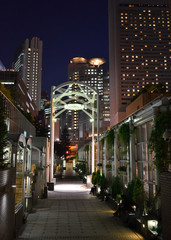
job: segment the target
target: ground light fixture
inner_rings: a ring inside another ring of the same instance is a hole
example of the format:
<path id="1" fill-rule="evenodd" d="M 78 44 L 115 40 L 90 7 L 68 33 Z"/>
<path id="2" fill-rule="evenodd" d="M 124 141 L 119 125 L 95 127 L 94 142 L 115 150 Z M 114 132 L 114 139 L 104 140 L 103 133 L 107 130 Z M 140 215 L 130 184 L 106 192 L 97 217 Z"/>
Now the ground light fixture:
<path id="1" fill-rule="evenodd" d="M 89 192 L 90 189 L 85 187 L 84 184 L 79 185 L 81 184 L 56 184 L 54 187 L 54 191 L 59 192 L 67 193 L 68 192 L 85 192 L 85 191 Z"/>
<path id="2" fill-rule="evenodd" d="M 148 228 L 148 230 L 152 232 L 154 234 L 156 234 L 156 232 L 157 234 L 156 229 L 158 225 L 158 221 L 156 220 L 148 220 L 147 224 Z"/>

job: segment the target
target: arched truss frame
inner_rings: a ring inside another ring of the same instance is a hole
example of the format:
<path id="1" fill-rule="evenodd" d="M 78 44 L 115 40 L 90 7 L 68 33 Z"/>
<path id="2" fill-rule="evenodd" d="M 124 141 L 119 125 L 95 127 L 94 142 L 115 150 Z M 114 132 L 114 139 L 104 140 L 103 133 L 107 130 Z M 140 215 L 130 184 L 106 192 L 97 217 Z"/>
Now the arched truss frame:
<path id="1" fill-rule="evenodd" d="M 80 110 L 87 114 L 89 117 L 92 124 L 92 151 L 91 172 L 94 172 L 95 166 L 95 154 L 94 150 L 95 144 L 95 138 L 94 134 L 95 124 L 95 119 L 97 122 L 97 164 L 99 161 L 99 95 L 97 90 L 86 84 L 77 81 L 77 82 L 73 81 L 69 81 L 57 86 L 52 86 L 51 91 L 51 172 L 50 177 L 52 181 L 53 175 L 54 152 L 54 123 L 59 115 L 61 115 L 64 111 L 69 110 L 75 110 L 79 111 Z"/>

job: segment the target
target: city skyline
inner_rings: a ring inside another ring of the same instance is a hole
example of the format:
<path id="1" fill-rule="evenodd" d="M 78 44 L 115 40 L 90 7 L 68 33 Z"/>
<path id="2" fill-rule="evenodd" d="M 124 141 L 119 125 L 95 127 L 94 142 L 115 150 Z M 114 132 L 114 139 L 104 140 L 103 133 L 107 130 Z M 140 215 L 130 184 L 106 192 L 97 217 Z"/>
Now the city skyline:
<path id="1" fill-rule="evenodd" d="M 112 239 L 116 240 L 139 239 L 170 239 L 171 213 L 170 197 L 171 193 L 171 57 L 170 25 L 171 21 L 171 0 L 93 0 L 81 1 L 77 0 L 67 1 L 22 1 L 2 0 L 0 18 L 2 35 L 0 39 L 0 179 L 0 239 Z M 16 49 L 24 41 L 26 42 L 21 47 L 15 58 Z M 42 67 L 42 45 L 44 54 Z"/>
<path id="2" fill-rule="evenodd" d="M 0 58 L 6 68 L 11 68 L 16 49 L 26 38 L 39 37 L 43 42 L 43 59 L 42 82 L 42 90 L 47 90 L 49 94 L 51 85 L 58 85 L 67 81 L 67 69 L 70 59 L 76 56 L 83 56 L 87 58 L 98 57 L 102 57 L 106 59 L 108 64 L 108 4 L 106 0 L 102 0 L 86 1 L 86 5 L 77 0 L 70 2 L 57 3 L 53 1 L 47 4 L 39 1 L 34 2 L 34 8 L 31 0 L 25 8 L 25 4 L 20 0 L 16 2 L 10 1 L 10 6 L 4 1 L 2 2 L 1 7 L 2 13 L 0 17 L 2 25 L 1 31 L 3 35 L 0 40 L 1 52 Z M 15 20 L 16 26 L 15 28 L 11 28 L 11 23 Z"/>

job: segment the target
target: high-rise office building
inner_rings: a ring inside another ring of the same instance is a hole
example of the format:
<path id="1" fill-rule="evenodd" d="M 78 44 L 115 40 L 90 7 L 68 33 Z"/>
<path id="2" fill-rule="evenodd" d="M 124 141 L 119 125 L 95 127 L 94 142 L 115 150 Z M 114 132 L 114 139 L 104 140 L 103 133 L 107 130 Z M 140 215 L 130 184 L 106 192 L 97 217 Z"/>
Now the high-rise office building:
<path id="1" fill-rule="evenodd" d="M 68 67 L 68 80 L 71 81 L 78 81 L 86 84 L 98 90 L 99 94 L 100 106 L 100 125 L 101 129 L 105 126 L 109 126 L 109 114 L 110 116 L 109 109 L 109 91 L 107 91 L 107 89 L 109 90 L 109 79 L 107 76 L 107 72 L 104 68 L 103 65 L 105 62 L 105 60 L 101 58 L 93 58 L 89 60 L 86 59 L 81 57 L 76 57 L 72 59 L 71 59 L 69 64 Z M 68 128 L 70 132 L 71 138 L 77 140 L 81 135 L 83 138 L 83 132 L 85 132 L 83 128 L 88 130 L 89 126 L 85 126 L 86 123 L 90 122 L 88 117 L 87 117 L 85 113 L 76 111 L 72 112 L 73 111 L 68 111 L 67 114 L 67 119 Z M 82 119 L 82 127 L 79 126 L 81 121 Z M 91 94 L 88 91 L 87 94 Z M 77 86 L 74 87 L 77 88 Z"/>
<path id="2" fill-rule="evenodd" d="M 4 70 L 5 69 L 1 70 L 0 71 L 0 83 L 4 85 L 5 88 L 9 90 L 11 97 L 16 106 L 20 109 L 26 114 L 28 114 L 30 113 L 32 117 L 32 121 L 37 116 L 38 112 L 37 108 L 29 93 L 26 88 L 26 87 L 21 78 L 20 74 L 12 69 L 8 69 Z"/>
<path id="3" fill-rule="evenodd" d="M 15 72 L 16 71 L 20 72 L 21 77 L 25 84 L 28 90 L 38 109 L 40 110 L 41 92 L 42 69 L 42 52 L 43 42 L 37 37 L 33 37 L 31 40 L 27 39 L 20 45 L 15 55 L 13 66 L 14 65 Z"/>
<path id="4" fill-rule="evenodd" d="M 164 84 L 168 93 L 171 88 L 171 39 L 169 5 L 169 0 L 108 0 L 109 16 L 109 61 L 110 83 L 110 125 L 112 126 L 124 118 L 125 114 L 125 108 L 134 96 L 147 84 Z"/>

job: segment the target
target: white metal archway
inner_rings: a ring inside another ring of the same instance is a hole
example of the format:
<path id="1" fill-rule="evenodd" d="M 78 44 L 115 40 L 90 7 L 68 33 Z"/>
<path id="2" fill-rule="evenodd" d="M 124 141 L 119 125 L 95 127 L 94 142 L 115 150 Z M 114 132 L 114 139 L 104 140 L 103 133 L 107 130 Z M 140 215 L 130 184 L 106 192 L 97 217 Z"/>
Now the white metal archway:
<path id="1" fill-rule="evenodd" d="M 53 176 L 54 153 L 54 121 L 55 123 L 57 117 L 65 111 L 68 110 L 80 110 L 87 114 L 90 118 L 90 120 L 92 124 L 92 155 L 91 172 L 94 172 L 95 166 L 94 155 L 95 155 L 94 151 L 95 139 L 94 135 L 95 123 L 95 119 L 97 122 L 97 164 L 99 161 L 99 96 L 98 91 L 84 83 L 72 81 L 68 81 L 58 86 L 52 86 L 51 91 L 51 164 L 50 179 L 52 182 Z"/>

